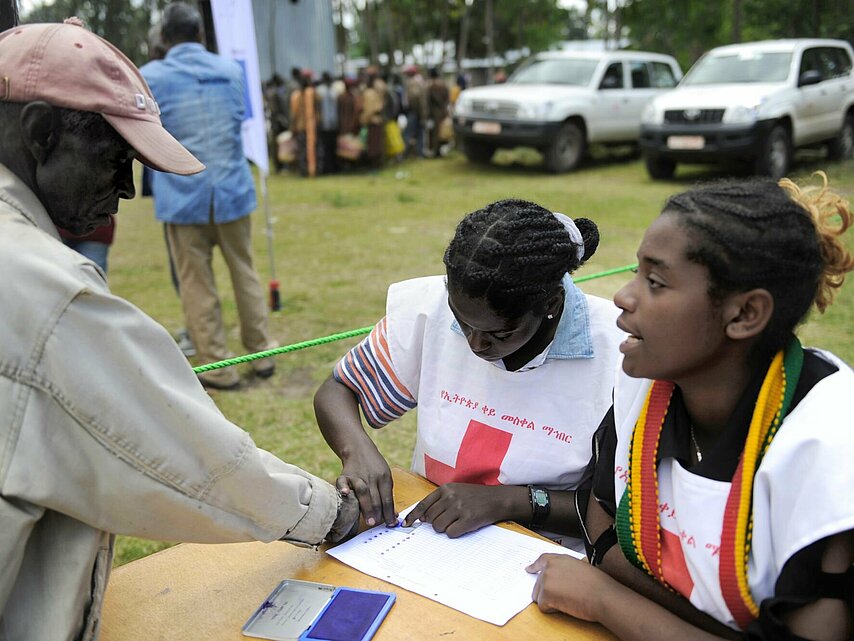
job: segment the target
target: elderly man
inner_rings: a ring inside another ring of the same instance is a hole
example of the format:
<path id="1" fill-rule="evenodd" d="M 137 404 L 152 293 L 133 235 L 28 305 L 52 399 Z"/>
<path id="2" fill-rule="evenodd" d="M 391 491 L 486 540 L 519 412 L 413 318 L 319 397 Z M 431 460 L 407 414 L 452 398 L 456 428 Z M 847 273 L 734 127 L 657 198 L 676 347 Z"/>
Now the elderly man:
<path id="1" fill-rule="evenodd" d="M 15 26 L 0 35 L 0 286 L 0 578 L 0 640 L 87 641 L 97 636 L 101 605 L 110 568 L 115 533 L 166 540 L 217 542 L 282 539 L 312 544 L 340 538 L 352 529 L 359 513 L 355 498 L 340 495 L 330 484 L 257 448 L 249 437 L 218 411 L 166 330 L 134 306 L 111 294 L 102 273 L 92 262 L 61 243 L 56 226 L 79 234 L 91 231 L 117 212 L 120 199 L 134 197 L 132 162 L 135 157 L 155 169 L 187 175 L 204 167 L 161 126 L 157 106 L 137 69 L 118 49 L 81 27 L 70 24 Z"/>
<path id="2" fill-rule="evenodd" d="M 168 51 L 164 59 L 148 62 L 141 70 L 162 110 L 161 119 L 165 128 L 208 167 L 198 175 L 184 176 L 155 173 L 152 182 L 157 218 L 166 224 L 167 235 L 178 277 L 186 324 L 201 363 L 223 360 L 230 356 L 212 264 L 213 247 L 218 246 L 229 270 L 239 318 L 242 343 L 252 353 L 275 347 L 268 333 L 265 295 L 252 263 L 251 214 L 257 205 L 254 184 L 242 150 L 241 127 L 245 112 L 243 71 L 238 63 L 208 52 L 201 43 L 202 23 L 199 11 L 187 4 L 178 2 L 166 7 L 161 24 L 162 39 Z M 219 389 L 236 389 L 241 382 L 234 367 L 210 371 L 199 376 L 206 386 Z M 252 361 L 255 375 L 266 378 L 273 374 L 274 363 L 270 358 Z"/>

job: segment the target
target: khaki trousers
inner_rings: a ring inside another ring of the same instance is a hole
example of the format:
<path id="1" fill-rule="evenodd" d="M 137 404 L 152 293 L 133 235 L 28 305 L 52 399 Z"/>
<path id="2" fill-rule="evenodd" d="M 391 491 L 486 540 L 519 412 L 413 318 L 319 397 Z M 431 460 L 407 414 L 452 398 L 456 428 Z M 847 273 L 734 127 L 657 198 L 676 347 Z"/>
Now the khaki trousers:
<path id="1" fill-rule="evenodd" d="M 233 357 L 227 348 L 227 339 L 212 266 L 213 248 L 218 245 L 229 271 L 239 317 L 242 344 L 251 353 L 273 348 L 268 331 L 266 300 L 258 276 L 253 267 L 251 243 L 251 216 L 227 223 L 213 224 L 211 215 L 211 222 L 204 224 L 180 225 L 166 224 L 167 235 L 180 286 L 180 294 L 187 328 L 195 346 L 200 365 Z M 228 386 L 239 381 L 239 374 L 234 366 L 205 372 L 200 378 Z M 257 372 L 270 367 L 274 364 L 271 357 L 251 362 Z"/>

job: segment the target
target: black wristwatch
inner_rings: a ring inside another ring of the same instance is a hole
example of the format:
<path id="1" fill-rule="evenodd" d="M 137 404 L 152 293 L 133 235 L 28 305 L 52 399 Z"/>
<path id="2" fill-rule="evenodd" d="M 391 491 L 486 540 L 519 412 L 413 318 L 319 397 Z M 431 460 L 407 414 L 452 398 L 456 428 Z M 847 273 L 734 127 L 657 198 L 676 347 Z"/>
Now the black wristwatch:
<path id="1" fill-rule="evenodd" d="M 606 553 L 615 545 L 618 543 L 618 538 L 615 525 L 611 525 L 610 527 L 603 531 L 597 539 L 592 545 L 590 550 L 588 559 L 590 564 L 594 566 L 599 566 L 602 562 Z"/>
<path id="2" fill-rule="evenodd" d="M 529 485 L 529 498 L 532 510 L 532 517 L 529 526 L 536 527 L 543 525 L 547 519 L 550 513 L 550 497 L 549 490 L 545 487 Z"/>

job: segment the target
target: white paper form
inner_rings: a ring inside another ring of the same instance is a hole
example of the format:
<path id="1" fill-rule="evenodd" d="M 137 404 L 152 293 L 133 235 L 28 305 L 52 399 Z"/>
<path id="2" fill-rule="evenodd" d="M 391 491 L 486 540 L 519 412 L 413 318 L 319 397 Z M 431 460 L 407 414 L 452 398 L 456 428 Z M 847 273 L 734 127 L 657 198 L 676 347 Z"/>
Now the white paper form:
<path id="1" fill-rule="evenodd" d="M 430 524 L 423 524 L 412 528 L 388 528 L 383 525 L 375 527 L 328 551 L 331 556 L 363 572 L 429 598 L 474 617 L 498 625 L 503 625 L 530 603 L 536 576 L 527 573 L 524 568 L 544 553 L 561 553 L 583 558 L 580 554 L 558 545 L 491 525 L 455 539 L 434 531 Z"/>

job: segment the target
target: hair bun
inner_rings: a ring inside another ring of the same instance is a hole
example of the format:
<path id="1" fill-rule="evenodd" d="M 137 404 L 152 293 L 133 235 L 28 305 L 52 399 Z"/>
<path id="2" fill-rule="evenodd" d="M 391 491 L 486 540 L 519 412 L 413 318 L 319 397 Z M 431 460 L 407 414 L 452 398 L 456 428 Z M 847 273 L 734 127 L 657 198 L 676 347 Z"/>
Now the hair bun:
<path id="1" fill-rule="evenodd" d="M 583 264 L 591 258 L 595 253 L 599 245 L 600 237 L 598 227 L 595 222 L 586 218 L 581 217 L 573 219 L 575 224 L 581 233 L 584 244 L 584 253 L 580 264 Z"/>

